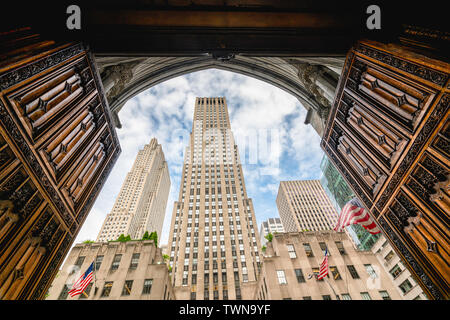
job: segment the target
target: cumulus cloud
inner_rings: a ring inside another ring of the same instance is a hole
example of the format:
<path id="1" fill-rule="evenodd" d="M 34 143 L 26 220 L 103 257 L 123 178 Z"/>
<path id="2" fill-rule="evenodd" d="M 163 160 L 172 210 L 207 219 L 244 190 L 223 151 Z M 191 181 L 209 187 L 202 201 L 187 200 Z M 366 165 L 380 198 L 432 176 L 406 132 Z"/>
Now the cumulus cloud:
<path id="1" fill-rule="evenodd" d="M 127 173 L 131 168 L 138 151 L 154 137 L 161 143 L 169 168 L 171 186 L 161 242 L 167 243 L 174 201 L 178 199 L 184 152 L 189 143 L 189 136 L 192 126 L 195 97 L 226 97 L 229 110 L 232 131 L 239 149 L 248 196 L 252 198 L 258 225 L 266 218 L 279 216 L 275 201 L 278 190 L 279 181 L 297 179 L 317 179 L 320 175 L 320 161 L 323 154 L 319 146 L 320 138 L 312 127 L 304 124 L 306 111 L 297 99 L 280 89 L 262 81 L 227 71 L 209 69 L 174 78 L 148 89 L 127 102 L 119 113 L 122 125 L 117 131 L 122 149 L 121 154 L 75 242 L 96 238 L 105 217 L 112 207 Z"/>

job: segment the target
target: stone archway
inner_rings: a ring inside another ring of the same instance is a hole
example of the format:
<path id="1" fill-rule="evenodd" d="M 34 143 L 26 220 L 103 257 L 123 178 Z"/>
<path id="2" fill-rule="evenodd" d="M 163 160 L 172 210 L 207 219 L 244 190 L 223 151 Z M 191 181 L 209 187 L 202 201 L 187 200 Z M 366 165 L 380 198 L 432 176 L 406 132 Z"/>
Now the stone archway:
<path id="1" fill-rule="evenodd" d="M 322 135 L 329 109 L 333 101 L 334 94 L 345 57 L 260 57 L 230 54 L 223 55 L 206 54 L 192 57 L 119 57 L 97 56 L 96 60 L 102 79 L 111 110 L 117 127 L 121 126 L 118 113 L 127 101 L 139 93 L 159 83 L 184 74 L 210 68 L 215 68 L 235 72 L 259 79 L 282 89 L 296 97 L 308 111 L 305 123 L 311 123 L 318 134 Z"/>

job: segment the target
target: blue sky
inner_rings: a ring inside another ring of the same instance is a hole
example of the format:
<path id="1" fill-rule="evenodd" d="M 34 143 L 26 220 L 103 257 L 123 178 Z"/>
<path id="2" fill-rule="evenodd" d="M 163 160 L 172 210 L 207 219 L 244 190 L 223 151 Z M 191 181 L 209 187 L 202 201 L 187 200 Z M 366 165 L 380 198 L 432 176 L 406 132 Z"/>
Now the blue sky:
<path id="1" fill-rule="evenodd" d="M 105 217 L 112 207 L 127 173 L 130 169 L 139 150 L 154 137 L 161 143 L 169 168 L 171 187 L 161 241 L 162 245 L 167 242 L 173 206 L 178 197 L 184 153 L 192 126 L 195 97 L 226 97 L 230 116 L 231 126 L 240 153 L 247 193 L 253 201 L 258 226 L 269 217 L 277 217 L 278 213 L 275 201 L 280 180 L 319 179 L 321 175 L 320 164 L 323 154 L 320 148 L 320 138 L 311 126 L 303 124 L 307 112 L 296 98 L 276 87 L 256 79 L 230 72 L 214 69 L 208 69 L 175 78 L 148 89 L 127 102 L 119 113 L 122 125 L 117 131 L 122 149 L 122 153 L 110 174 L 75 242 L 75 244 L 88 239 L 95 240 Z"/>

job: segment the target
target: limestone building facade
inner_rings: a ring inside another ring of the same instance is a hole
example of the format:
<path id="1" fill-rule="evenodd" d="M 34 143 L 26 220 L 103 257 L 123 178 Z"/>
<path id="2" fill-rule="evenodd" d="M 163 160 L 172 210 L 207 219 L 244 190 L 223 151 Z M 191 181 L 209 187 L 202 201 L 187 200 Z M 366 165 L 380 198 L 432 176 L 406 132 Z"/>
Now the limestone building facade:
<path id="1" fill-rule="evenodd" d="M 300 300 L 390 300 L 403 299 L 378 260 L 372 252 L 356 251 L 345 233 L 337 233 L 333 231 L 315 231 L 313 232 L 294 232 L 275 234 L 272 241 L 268 243 L 258 280 L 254 286 L 252 299 L 267 300 L 281 300 L 285 299 Z M 322 280 L 317 280 L 315 276 L 324 257 L 324 250 L 328 248 L 328 276 Z"/>
<path id="2" fill-rule="evenodd" d="M 404 300 L 427 300 L 428 298 L 418 283 L 414 279 L 410 272 L 396 253 L 393 248 L 385 237 L 381 236 L 372 247 L 371 250 L 375 255 L 383 268 L 389 275 L 394 285 Z"/>
<path id="3" fill-rule="evenodd" d="M 53 282 L 48 293 L 47 300 L 80 300 L 84 299 L 93 300 L 174 300 L 175 296 L 167 267 L 163 260 L 161 249 L 156 247 L 153 240 L 134 240 L 126 242 L 100 242 L 76 244 L 72 249 L 62 268 Z M 67 294 L 72 285 L 87 269 L 92 262 L 94 262 L 94 279 L 86 288 L 83 294 L 72 297 Z"/>

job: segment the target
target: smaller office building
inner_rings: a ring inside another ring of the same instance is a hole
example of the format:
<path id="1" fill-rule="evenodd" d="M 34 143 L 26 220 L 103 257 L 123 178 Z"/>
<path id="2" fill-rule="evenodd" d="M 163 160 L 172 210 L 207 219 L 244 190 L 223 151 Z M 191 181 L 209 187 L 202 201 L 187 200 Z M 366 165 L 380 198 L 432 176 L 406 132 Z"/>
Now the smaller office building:
<path id="1" fill-rule="evenodd" d="M 100 242 L 77 244 L 73 247 L 64 265 L 51 285 L 46 300 L 75 300 L 79 299 L 106 300 L 174 300 L 175 296 L 171 283 L 167 266 L 164 262 L 161 250 L 155 246 L 153 240 L 133 240 L 125 242 Z M 94 261 L 94 280 L 88 285 L 83 293 L 72 298 L 68 293 L 72 285 L 88 268 Z"/>

